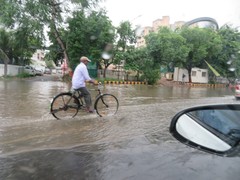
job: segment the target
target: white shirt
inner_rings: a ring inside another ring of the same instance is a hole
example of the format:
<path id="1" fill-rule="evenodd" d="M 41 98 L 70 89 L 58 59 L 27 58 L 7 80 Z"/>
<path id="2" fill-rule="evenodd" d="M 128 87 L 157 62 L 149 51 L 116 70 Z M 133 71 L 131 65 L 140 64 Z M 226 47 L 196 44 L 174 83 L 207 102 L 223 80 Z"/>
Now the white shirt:
<path id="1" fill-rule="evenodd" d="M 74 89 L 78 89 L 82 87 L 85 87 L 85 81 L 90 80 L 91 80 L 91 79 L 88 72 L 87 67 L 84 63 L 81 62 L 76 68 L 74 71 L 73 77 L 72 80 L 72 88 Z"/>

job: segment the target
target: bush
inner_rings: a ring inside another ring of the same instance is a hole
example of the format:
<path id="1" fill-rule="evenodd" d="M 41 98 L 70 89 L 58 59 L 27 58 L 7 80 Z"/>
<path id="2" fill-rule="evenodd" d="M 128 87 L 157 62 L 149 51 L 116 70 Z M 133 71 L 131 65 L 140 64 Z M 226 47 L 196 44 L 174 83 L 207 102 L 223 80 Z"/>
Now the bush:
<path id="1" fill-rule="evenodd" d="M 19 74 L 15 77 L 22 78 L 26 78 L 31 77 L 33 76 L 27 73 L 21 73 Z"/>
<path id="2" fill-rule="evenodd" d="M 144 74 L 141 78 L 142 80 L 142 78 L 146 80 L 147 81 L 149 85 L 153 85 L 157 83 L 156 82 L 159 80 L 160 75 L 160 71 L 157 69 L 152 70 L 148 69 L 149 70 L 145 70 L 144 73 Z"/>

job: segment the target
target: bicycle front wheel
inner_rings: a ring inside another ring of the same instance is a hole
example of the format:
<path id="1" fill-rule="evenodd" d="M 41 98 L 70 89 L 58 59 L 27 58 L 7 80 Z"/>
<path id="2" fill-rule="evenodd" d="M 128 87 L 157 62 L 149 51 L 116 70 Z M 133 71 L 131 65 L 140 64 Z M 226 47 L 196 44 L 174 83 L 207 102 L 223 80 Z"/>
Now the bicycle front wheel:
<path id="1" fill-rule="evenodd" d="M 96 99 L 94 107 L 95 108 L 97 113 L 100 117 L 113 115 L 117 113 L 119 105 L 118 99 L 113 95 L 109 94 L 104 94 L 102 95 L 101 95 Z"/>
<path id="2" fill-rule="evenodd" d="M 76 96 L 75 96 L 70 93 L 61 93 L 55 97 L 54 98 L 51 104 L 51 113 L 55 118 L 60 119 L 68 119 L 74 117 L 78 112 L 80 105 L 79 101 Z"/>

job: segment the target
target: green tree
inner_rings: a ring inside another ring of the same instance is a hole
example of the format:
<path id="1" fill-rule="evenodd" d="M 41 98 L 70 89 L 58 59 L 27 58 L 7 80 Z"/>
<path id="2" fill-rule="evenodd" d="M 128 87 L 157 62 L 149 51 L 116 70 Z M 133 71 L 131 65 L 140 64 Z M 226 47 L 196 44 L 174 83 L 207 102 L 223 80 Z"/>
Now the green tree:
<path id="1" fill-rule="evenodd" d="M 79 62 L 79 58 L 82 56 L 87 56 L 98 64 L 100 64 L 102 60 L 102 54 L 105 48 L 108 44 L 112 45 L 114 41 L 115 34 L 114 33 L 114 28 L 111 23 L 111 22 L 107 16 L 105 11 L 96 12 L 94 11 L 90 13 L 87 17 L 84 12 L 80 11 L 75 13 L 72 19 L 69 19 L 69 28 L 67 42 L 67 47 L 69 51 L 69 56 L 71 60 L 70 63 L 73 69 Z"/>
<path id="2" fill-rule="evenodd" d="M 131 23 L 128 21 L 124 21 L 120 23 L 120 25 L 116 28 L 117 30 L 117 40 L 118 38 L 117 45 L 117 50 L 124 52 L 130 47 L 136 43 L 136 36 L 135 31 L 132 27 Z"/>
<path id="3" fill-rule="evenodd" d="M 191 81 L 191 69 L 194 67 L 201 67 L 205 66 L 206 67 L 204 60 L 208 60 L 211 61 L 215 60 L 216 62 L 216 59 L 214 59 L 221 50 L 222 49 L 221 42 L 217 33 L 217 32 L 212 29 L 196 28 L 198 27 L 194 28 L 184 28 L 181 30 L 181 34 L 186 40 L 187 45 L 189 49 L 189 51 L 187 57 L 185 61 L 183 61 L 183 67 L 184 67 L 188 70 L 189 78 L 190 83 Z"/>
<path id="4" fill-rule="evenodd" d="M 168 28 L 164 27 L 165 28 L 160 28 L 158 32 L 156 33 L 150 33 L 146 38 L 147 49 L 150 56 L 152 57 L 154 64 L 160 68 L 161 65 L 164 65 L 168 67 L 171 65 L 173 66 L 178 65 L 182 65 L 187 56 L 189 49 L 186 44 L 186 40 L 179 34 L 173 31 Z"/>
<path id="5" fill-rule="evenodd" d="M 104 78 L 105 76 L 105 72 L 107 68 L 110 64 L 114 64 L 119 65 L 122 59 L 123 61 L 124 59 L 124 54 L 125 52 L 134 48 L 134 44 L 136 43 L 136 36 L 135 31 L 132 27 L 131 23 L 128 21 L 122 21 L 118 27 L 116 27 L 116 31 L 115 38 L 116 42 L 113 44 L 107 44 L 104 51 L 108 54 L 110 55 L 111 59 L 106 61 L 107 60 L 103 61 L 104 63 Z"/>
<path id="6" fill-rule="evenodd" d="M 72 11 L 70 7 L 74 7 L 78 9 L 84 9 L 96 4 L 99 0 L 73 0 L 69 1 L 53 0 L 26 0 L 22 1 L 16 0 L 1 0 L 0 13 L 1 11 L 0 22 L 3 23 L 6 27 L 14 29 L 23 28 L 28 30 L 27 32 L 41 39 L 44 39 L 44 28 L 49 27 L 50 31 L 55 38 L 61 49 L 67 62 L 69 61 L 66 46 L 59 31 L 65 24 L 67 18 L 63 18 L 71 15 Z"/>
<path id="7" fill-rule="evenodd" d="M 7 74 L 7 66 L 10 61 L 9 57 L 7 56 L 10 54 L 12 49 L 11 48 L 11 42 L 12 44 L 11 38 L 11 34 L 7 32 L 3 29 L 0 29 L 0 61 L 3 61 L 4 65 L 4 76 L 8 75 Z M 8 55 L 6 54 L 7 52 L 8 54 Z"/>
<path id="8" fill-rule="evenodd" d="M 123 59 L 125 59 L 125 64 L 124 69 L 129 70 L 137 71 L 137 79 L 139 79 L 139 75 L 144 72 L 145 66 L 146 68 L 145 64 L 146 58 L 147 60 L 149 56 L 148 56 L 146 47 L 142 47 L 144 48 L 132 48 L 127 51 L 123 53 Z"/>
<path id="9" fill-rule="evenodd" d="M 33 49 L 30 45 L 37 45 L 39 41 L 34 37 L 31 37 L 31 35 L 26 35 L 26 32 L 20 28 L 16 30 L 15 31 L 11 30 L 6 31 L 4 28 L 0 28 L 0 43 L 1 55 L 2 53 L 0 60 L 4 61 L 5 66 L 4 70 L 6 76 L 7 70 L 7 66 L 9 63 L 12 64 L 17 64 L 24 65 L 29 63 L 30 62 L 30 58 L 35 49 Z"/>
<path id="10" fill-rule="evenodd" d="M 128 70 L 132 70 L 137 72 L 137 78 L 142 80 L 146 80 L 148 83 L 148 84 L 152 85 L 156 83 L 160 76 L 160 70 L 157 65 L 156 67 L 155 65 L 152 58 L 149 55 L 146 47 L 141 47 L 143 48 L 129 48 L 128 51 L 124 52 L 124 54 L 125 64 L 124 69 Z"/>
<path id="11" fill-rule="evenodd" d="M 0 61 L 2 59 L 4 62 L 4 76 L 7 76 L 7 65 L 9 61 L 9 58 L 8 57 L 0 47 Z"/>
<path id="12" fill-rule="evenodd" d="M 234 78 L 239 78 L 240 72 L 240 53 L 239 55 L 240 47 L 240 32 L 236 29 L 228 25 L 225 25 L 220 28 L 218 32 L 219 36 L 220 36 L 221 40 L 222 49 L 217 56 L 217 61 L 213 62 L 213 64 L 223 77 L 229 78 L 228 79 L 231 84 L 236 79 Z"/>

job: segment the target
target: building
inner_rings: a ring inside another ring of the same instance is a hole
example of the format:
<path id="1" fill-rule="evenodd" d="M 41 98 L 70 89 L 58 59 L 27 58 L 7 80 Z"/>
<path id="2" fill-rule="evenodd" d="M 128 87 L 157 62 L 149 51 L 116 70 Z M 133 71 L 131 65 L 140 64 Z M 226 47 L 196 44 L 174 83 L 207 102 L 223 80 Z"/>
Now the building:
<path id="1" fill-rule="evenodd" d="M 31 66 L 38 70 L 40 70 L 44 72 L 46 65 L 45 60 L 44 62 L 44 58 L 46 53 L 44 50 L 37 49 L 35 53 L 32 55 L 31 60 Z"/>
<path id="2" fill-rule="evenodd" d="M 141 33 L 137 38 L 137 45 L 135 46 L 140 47 L 141 47 L 145 46 L 146 42 L 145 41 L 145 35 L 146 37 L 149 33 L 153 31 L 152 28 L 153 27 L 148 26 L 146 28 L 145 26 L 141 32 Z"/>
<path id="3" fill-rule="evenodd" d="M 44 61 L 45 53 L 45 51 L 43 50 L 37 49 L 35 53 L 33 54 L 31 59 L 33 60 Z"/>
<path id="4" fill-rule="evenodd" d="M 153 22 L 151 27 L 149 26 L 142 28 L 142 30 L 140 34 L 138 35 L 137 40 L 136 47 L 144 47 L 146 44 L 145 37 L 151 32 L 157 32 L 160 27 L 168 27 L 172 29 L 175 29 L 180 27 L 186 22 L 182 21 L 177 21 L 173 24 L 170 24 L 170 17 L 168 16 L 163 16 L 162 19 L 157 19 L 154 21 Z"/>
<path id="5" fill-rule="evenodd" d="M 163 16 L 162 19 L 158 19 L 154 21 L 153 20 L 152 26 L 153 32 L 157 32 L 160 27 L 170 27 L 170 17 L 168 16 Z"/>
<path id="6" fill-rule="evenodd" d="M 174 29 L 181 28 L 185 23 L 185 21 L 178 21 L 174 22 L 175 23 L 170 25 L 172 26 L 169 28 Z"/>
<path id="7" fill-rule="evenodd" d="M 202 69 L 198 68 L 194 67 L 196 68 L 192 68 L 191 73 L 191 79 L 193 83 L 208 83 L 209 79 L 208 78 L 208 69 Z M 173 80 L 177 82 L 189 82 L 189 75 L 187 70 L 185 69 L 183 69 L 176 67 L 175 66 L 174 71 Z"/>

